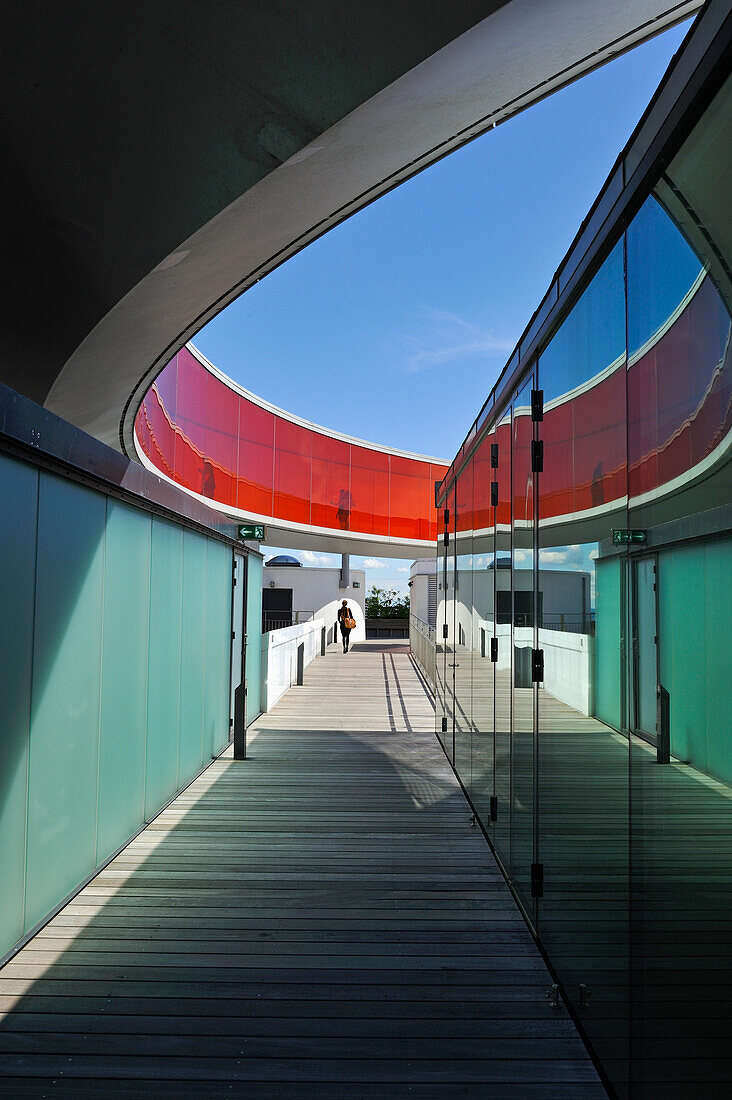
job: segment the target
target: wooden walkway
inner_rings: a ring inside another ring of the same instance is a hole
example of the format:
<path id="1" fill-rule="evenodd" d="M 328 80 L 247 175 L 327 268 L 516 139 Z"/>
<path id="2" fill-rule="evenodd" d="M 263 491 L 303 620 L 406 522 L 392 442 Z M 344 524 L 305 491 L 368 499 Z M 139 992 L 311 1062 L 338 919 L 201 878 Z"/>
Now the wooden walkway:
<path id="1" fill-rule="evenodd" d="M 235 763 L 228 750 L 0 971 L 0 1094 L 4 1096 L 295 1097 L 495 1097 L 505 1100 L 602 1098 L 605 1094 L 569 1017 L 545 1000 L 550 977 L 478 828 L 470 828 L 468 807 L 433 733 L 433 708 L 403 644 L 364 643 L 345 656 L 335 646 L 307 670 L 305 686 L 291 690 L 251 731 L 250 760 Z"/>

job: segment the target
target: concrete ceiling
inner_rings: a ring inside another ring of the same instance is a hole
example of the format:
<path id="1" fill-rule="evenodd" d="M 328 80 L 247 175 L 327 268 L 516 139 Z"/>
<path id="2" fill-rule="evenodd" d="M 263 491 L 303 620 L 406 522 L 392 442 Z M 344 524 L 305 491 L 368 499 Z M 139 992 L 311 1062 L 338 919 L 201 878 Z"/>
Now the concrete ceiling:
<path id="1" fill-rule="evenodd" d="M 101 5 L 97 0 L 29 0 L 3 9 L 2 138 L 8 167 L 0 184 L 6 221 L 0 294 L 0 379 L 114 446 L 130 445 L 132 420 L 141 394 L 170 356 L 225 304 L 297 249 L 409 175 L 577 76 L 697 9 L 699 0 L 582 0 L 452 0 L 370 0 L 366 3 L 325 0 L 303 5 L 286 0 L 131 0 Z"/>

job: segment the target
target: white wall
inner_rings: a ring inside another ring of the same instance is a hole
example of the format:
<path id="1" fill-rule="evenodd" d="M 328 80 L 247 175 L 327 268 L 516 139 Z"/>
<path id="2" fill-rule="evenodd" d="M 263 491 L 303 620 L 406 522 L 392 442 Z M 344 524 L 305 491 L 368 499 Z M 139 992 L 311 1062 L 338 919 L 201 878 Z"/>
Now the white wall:
<path id="1" fill-rule="evenodd" d="M 429 622 L 429 584 L 430 578 L 435 576 L 437 563 L 435 558 L 429 559 L 418 559 L 413 562 L 410 569 L 410 612 L 425 623 Z"/>
<path id="2" fill-rule="evenodd" d="M 560 631 L 539 629 L 539 647 L 544 651 L 544 676 L 543 689 L 585 716 L 593 715 L 594 702 L 592 686 L 593 650 L 594 639 L 588 635 Z M 509 669 L 511 662 L 511 624 L 500 624 L 495 628 L 499 643 L 497 669 Z M 485 660 L 489 664 L 490 652 L 490 638 L 493 632 L 493 621 L 476 619 L 472 649 L 475 654 L 481 654 L 480 633 L 481 627 L 486 633 Z M 533 629 L 518 626 L 514 631 L 514 645 L 533 647 Z"/>
<path id="3" fill-rule="evenodd" d="M 365 641 L 365 614 L 366 576 L 363 570 L 350 570 L 350 586 L 345 589 L 340 589 L 340 569 L 299 566 L 266 566 L 263 570 L 263 589 L 268 589 L 273 581 L 276 588 L 293 589 L 293 614 L 314 613 L 316 617 L 324 619 L 327 630 L 331 632 L 337 617 L 337 611 L 343 599 L 347 599 L 357 625 L 351 635 L 351 642 Z M 359 588 L 354 588 L 354 581 L 359 584 Z"/>
<path id="4" fill-rule="evenodd" d="M 308 666 L 321 652 L 321 629 L 327 624 L 320 618 L 310 622 L 265 633 L 261 638 L 261 705 L 263 712 L 269 711 L 288 689 L 297 682 L 297 652 L 300 644 L 304 644 L 304 667 Z"/>

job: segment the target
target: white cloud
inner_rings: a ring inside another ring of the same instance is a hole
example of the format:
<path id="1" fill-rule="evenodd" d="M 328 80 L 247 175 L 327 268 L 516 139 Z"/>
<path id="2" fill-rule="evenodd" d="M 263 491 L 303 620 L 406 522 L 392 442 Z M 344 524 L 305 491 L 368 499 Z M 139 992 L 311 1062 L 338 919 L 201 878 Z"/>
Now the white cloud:
<path id="1" fill-rule="evenodd" d="M 296 552 L 306 565 L 315 566 L 329 566 L 333 567 L 339 565 L 339 560 L 336 555 L 328 554 L 320 554 L 307 550 Z"/>
<path id="2" fill-rule="evenodd" d="M 380 559 L 374 558 L 365 558 L 362 564 L 364 569 L 379 569 L 388 568 L 387 563 Z"/>
<path id="3" fill-rule="evenodd" d="M 494 332 L 447 311 L 430 309 L 425 311 L 427 323 L 422 325 L 420 336 L 409 338 L 408 344 L 420 346 L 408 358 L 405 369 L 407 373 L 417 373 L 447 364 L 451 364 L 478 356 L 506 355 L 513 350 L 514 341 L 496 336 Z"/>
<path id="4" fill-rule="evenodd" d="M 397 573 L 403 573 L 408 574 L 410 571 L 409 567 L 405 566 L 397 567 L 394 571 Z"/>
<path id="5" fill-rule="evenodd" d="M 553 564 L 566 564 L 569 558 L 569 550 L 540 550 L 540 565 Z"/>

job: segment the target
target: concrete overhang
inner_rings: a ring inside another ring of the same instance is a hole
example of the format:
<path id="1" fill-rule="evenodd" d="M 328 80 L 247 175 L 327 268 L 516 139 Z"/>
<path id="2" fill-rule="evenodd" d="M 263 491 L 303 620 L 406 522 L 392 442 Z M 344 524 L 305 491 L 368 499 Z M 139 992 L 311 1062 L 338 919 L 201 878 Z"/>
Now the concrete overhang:
<path id="1" fill-rule="evenodd" d="M 1 369 L 4 380 L 103 441 L 133 454 L 132 425 L 144 391 L 173 354 L 225 305 L 303 246 L 409 176 L 579 76 L 699 9 L 699 0 L 582 0 L 501 0 L 429 6 L 416 2 L 352 5 L 346 16 L 338 2 L 310 5 L 158 3 L 102 6 L 77 0 L 66 6 L 35 0 L 18 8 L 6 66 L 6 147 L 17 164 L 13 178 L 5 181 L 6 199 L 20 214 L 5 268 L 9 276 Z"/>

